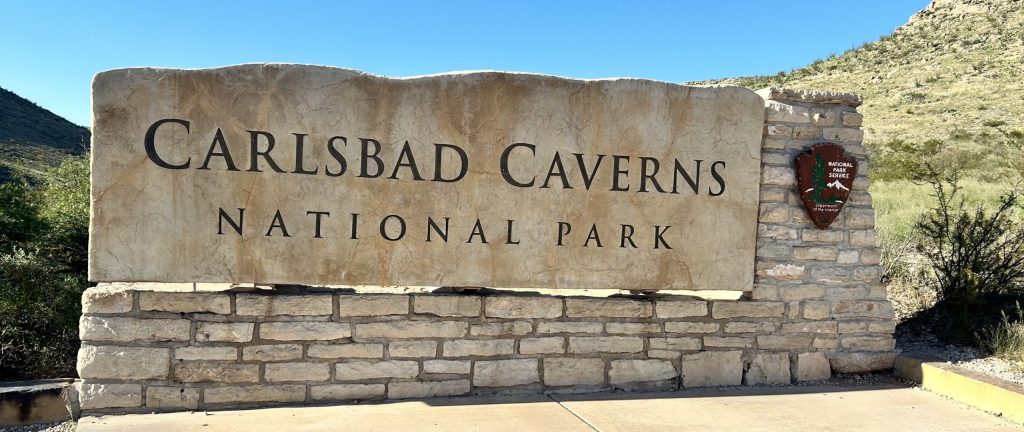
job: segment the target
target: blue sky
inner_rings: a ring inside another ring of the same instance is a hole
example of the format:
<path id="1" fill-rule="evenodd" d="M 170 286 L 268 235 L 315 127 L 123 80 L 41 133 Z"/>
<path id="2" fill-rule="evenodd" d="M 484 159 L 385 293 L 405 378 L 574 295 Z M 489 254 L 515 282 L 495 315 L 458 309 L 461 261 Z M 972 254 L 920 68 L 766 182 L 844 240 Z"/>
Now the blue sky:
<path id="1" fill-rule="evenodd" d="M 348 67 L 384 75 L 402 76 L 475 69 L 513 70 L 584 78 L 639 77 L 673 82 L 770 73 L 802 66 L 831 53 L 837 54 L 888 33 L 926 6 L 929 0 L 864 0 L 856 2 L 777 0 L 773 1 L 739 0 L 641 2 L 493 1 L 410 2 L 369 0 L 358 2 L 336 1 L 238 2 L 216 1 L 83 1 L 0 0 L 0 85 L 78 124 L 90 125 L 90 82 L 95 72 L 122 67 L 145 66 L 195 68 L 252 62 L 294 62 Z"/>

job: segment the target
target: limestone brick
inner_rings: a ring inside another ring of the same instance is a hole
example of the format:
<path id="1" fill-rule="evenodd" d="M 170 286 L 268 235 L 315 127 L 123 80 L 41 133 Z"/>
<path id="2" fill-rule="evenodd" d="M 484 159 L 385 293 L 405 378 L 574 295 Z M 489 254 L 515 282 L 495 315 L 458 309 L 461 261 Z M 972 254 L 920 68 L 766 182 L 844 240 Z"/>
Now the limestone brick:
<path id="1" fill-rule="evenodd" d="M 707 351 L 698 353 L 682 355 L 681 360 L 681 374 L 683 387 L 688 388 L 733 385 L 740 385 L 743 374 L 742 351 Z"/>
<path id="2" fill-rule="evenodd" d="M 493 296 L 484 299 L 486 317 L 519 319 L 528 318 L 556 318 L 562 316 L 563 310 L 563 302 L 561 298 L 516 296 Z"/>
<path id="3" fill-rule="evenodd" d="M 236 298 L 236 314 L 242 316 L 277 316 L 281 315 L 296 316 L 321 316 L 333 314 L 333 296 L 329 294 L 273 295 L 238 294 Z"/>
<path id="4" fill-rule="evenodd" d="M 468 323 L 455 321 L 388 321 L 360 324 L 355 324 L 355 336 L 360 339 L 391 339 L 432 338 L 436 337 L 451 338 L 456 338 L 465 336 L 468 330 Z"/>
<path id="5" fill-rule="evenodd" d="M 469 380 L 462 379 L 460 380 L 438 381 L 408 382 L 392 382 L 388 384 L 387 395 L 388 399 L 403 399 L 454 396 L 462 395 L 470 392 L 471 385 Z"/>
<path id="6" fill-rule="evenodd" d="M 386 394 L 386 389 L 385 384 L 328 384 L 326 385 L 316 385 L 310 386 L 310 394 L 312 399 L 318 401 L 366 400 L 383 398 Z"/>
<path id="7" fill-rule="evenodd" d="M 340 381 L 352 381 L 381 378 L 415 378 L 419 373 L 419 364 L 415 361 L 399 361 L 395 360 L 383 361 L 352 361 L 340 362 L 335 365 L 335 378 Z"/>
<path id="8" fill-rule="evenodd" d="M 511 355 L 514 351 L 514 340 L 510 339 L 495 339 L 493 340 L 458 340 L 446 341 L 443 346 L 442 353 L 444 357 L 491 356 Z"/>
<path id="9" fill-rule="evenodd" d="M 592 298 L 578 299 L 570 298 L 566 300 L 566 316 L 574 318 L 606 317 L 629 318 L 646 318 L 652 316 L 653 304 L 649 302 L 627 299 L 596 299 Z"/>
<path id="10" fill-rule="evenodd" d="M 597 353 L 601 352 L 612 353 L 634 353 L 642 351 L 644 347 L 643 339 L 639 337 L 615 336 L 585 337 L 575 337 L 569 337 L 569 352 L 575 354 Z"/>
<path id="11" fill-rule="evenodd" d="M 269 363 L 265 365 L 264 377 L 267 382 L 292 382 L 315 381 L 327 381 L 330 377 L 330 364 L 325 362 L 312 362 L 304 361 L 302 362 L 293 362 Z"/>
<path id="12" fill-rule="evenodd" d="M 519 341 L 519 353 L 523 355 L 546 354 L 558 354 L 565 353 L 566 348 L 564 338 L 560 337 L 540 337 L 538 338 L 524 338 Z"/>
<path id="13" fill-rule="evenodd" d="M 476 296 L 459 296 L 433 295 L 431 296 L 415 296 L 413 300 L 414 312 L 418 314 L 428 314 L 446 317 L 473 317 L 480 316 L 482 305 L 481 298 Z"/>
<path id="14" fill-rule="evenodd" d="M 338 298 L 338 305 L 339 315 L 343 317 L 366 316 L 405 315 L 409 313 L 409 299 L 407 296 L 383 295 L 340 295 Z"/>
<path id="15" fill-rule="evenodd" d="M 291 341 L 336 340 L 351 337 L 352 333 L 348 323 L 326 322 L 268 322 L 259 324 L 259 334 L 261 339 L 266 340 Z"/>
<path id="16" fill-rule="evenodd" d="M 174 292 L 158 292 L 144 291 L 139 293 L 140 310 L 147 311 L 158 311 L 184 313 L 205 312 L 219 314 L 231 314 L 230 296 L 225 293 Z"/>
<path id="17" fill-rule="evenodd" d="M 655 360 L 626 359 L 622 360 L 611 360 L 608 375 L 610 384 L 620 384 L 642 382 L 662 381 L 676 378 L 678 373 L 671 362 L 663 360 Z"/>
<path id="18" fill-rule="evenodd" d="M 476 361 L 473 376 L 473 385 L 479 387 L 502 387 L 529 384 L 540 382 L 538 359 L 514 359 L 510 360 Z"/>
<path id="19" fill-rule="evenodd" d="M 604 385 L 604 361 L 599 358 L 582 358 L 566 357 L 564 358 L 547 358 L 543 359 L 544 375 L 544 384 L 550 386 L 589 385 Z"/>

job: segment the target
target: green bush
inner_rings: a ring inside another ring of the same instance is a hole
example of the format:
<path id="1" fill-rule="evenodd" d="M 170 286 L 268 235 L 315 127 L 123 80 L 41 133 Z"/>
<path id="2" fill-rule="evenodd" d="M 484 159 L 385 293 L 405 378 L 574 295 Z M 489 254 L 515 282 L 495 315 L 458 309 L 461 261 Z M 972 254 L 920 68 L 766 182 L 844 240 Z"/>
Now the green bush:
<path id="1" fill-rule="evenodd" d="M 970 208 L 960 193 L 957 174 L 942 175 L 927 165 L 927 175 L 937 202 L 935 208 L 923 216 L 915 225 L 921 237 L 916 249 L 930 262 L 930 278 L 936 289 L 938 300 L 934 308 L 934 329 L 939 337 L 951 343 L 973 343 L 977 334 L 996 325 L 1008 300 L 1020 295 L 1024 286 L 1024 229 L 1017 214 L 1019 194 L 1012 192 L 1003 197 L 994 210 L 980 204 Z"/>
<path id="2" fill-rule="evenodd" d="M 75 358 L 79 343 L 77 332 L 81 293 L 87 285 L 88 202 L 89 175 L 87 158 L 72 158 L 49 172 L 37 188 L 24 178 L 0 184 L 0 200 L 6 204 L 0 208 L 0 380 L 62 377 L 75 376 Z"/>

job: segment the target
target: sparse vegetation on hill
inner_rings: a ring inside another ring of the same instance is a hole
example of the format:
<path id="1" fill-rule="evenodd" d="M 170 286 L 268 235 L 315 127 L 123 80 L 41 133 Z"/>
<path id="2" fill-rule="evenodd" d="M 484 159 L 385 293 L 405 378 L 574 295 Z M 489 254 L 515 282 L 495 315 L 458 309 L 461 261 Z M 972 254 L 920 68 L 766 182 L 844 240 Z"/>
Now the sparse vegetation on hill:
<path id="1" fill-rule="evenodd" d="M 55 166 L 68 157 L 85 153 L 89 149 L 90 131 L 86 128 L 76 125 L 53 113 L 5 89 L 0 88 L 0 182 L 7 181 L 17 174 L 27 175 L 35 179 L 41 178 L 48 169 Z"/>
<path id="2" fill-rule="evenodd" d="M 932 139 L 952 141 L 970 147 L 987 147 L 1003 138 L 1003 132 L 1024 131 L 1024 69 L 1020 66 L 1024 57 L 1024 2 L 1017 0 L 937 0 L 892 34 L 842 54 L 813 62 L 809 66 L 771 76 L 735 78 L 718 81 L 753 88 L 776 86 L 853 92 L 863 95 L 865 103 L 859 110 L 865 114 L 866 142 L 879 145 L 896 140 L 919 143 Z"/>

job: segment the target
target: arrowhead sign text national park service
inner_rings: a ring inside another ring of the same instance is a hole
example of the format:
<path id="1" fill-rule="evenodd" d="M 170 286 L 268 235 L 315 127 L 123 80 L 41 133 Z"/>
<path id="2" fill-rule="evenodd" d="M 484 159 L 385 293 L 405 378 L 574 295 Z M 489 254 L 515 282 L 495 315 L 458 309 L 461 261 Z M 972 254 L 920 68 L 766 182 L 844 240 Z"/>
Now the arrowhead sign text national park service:
<path id="1" fill-rule="evenodd" d="M 842 146 L 832 143 L 815 144 L 808 150 L 798 155 L 796 159 L 797 181 L 800 192 L 800 197 L 813 223 L 820 229 L 825 229 L 836 219 L 848 198 L 857 172 L 857 162 L 855 158 L 846 156 Z"/>
<path id="2" fill-rule="evenodd" d="M 635 79 L 589 81 L 502 72 L 477 72 L 394 79 L 343 69 L 305 65 L 256 64 L 204 70 L 124 69 L 98 73 L 93 84 L 92 211 L 90 229 L 90 278 L 95 281 L 238 282 L 270 284 L 570 288 L 750 290 L 753 282 L 764 102 L 754 92 L 736 87 L 693 87 Z"/>

